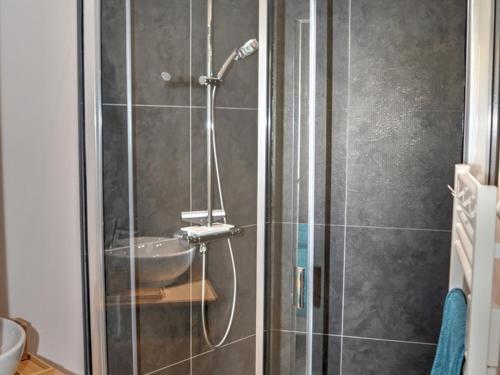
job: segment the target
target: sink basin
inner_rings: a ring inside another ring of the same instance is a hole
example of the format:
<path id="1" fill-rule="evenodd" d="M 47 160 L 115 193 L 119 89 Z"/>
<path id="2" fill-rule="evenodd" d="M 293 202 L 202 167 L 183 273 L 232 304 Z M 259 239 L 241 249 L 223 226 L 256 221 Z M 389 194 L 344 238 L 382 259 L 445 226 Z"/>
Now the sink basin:
<path id="1" fill-rule="evenodd" d="M 177 239 L 161 237 L 135 237 L 135 249 L 136 281 L 139 286 L 157 287 L 170 285 L 188 270 L 194 258 L 196 246 L 192 246 L 186 245 Z M 128 267 L 130 255 L 130 248 L 127 240 L 116 242 L 119 247 L 106 251 L 106 255 L 112 257 L 114 262 L 122 263 L 123 267 Z"/>
<path id="2" fill-rule="evenodd" d="M 11 320 L 0 318 L 0 375 L 14 375 L 15 373 L 23 351 L 26 339 L 26 334 L 21 326 Z"/>

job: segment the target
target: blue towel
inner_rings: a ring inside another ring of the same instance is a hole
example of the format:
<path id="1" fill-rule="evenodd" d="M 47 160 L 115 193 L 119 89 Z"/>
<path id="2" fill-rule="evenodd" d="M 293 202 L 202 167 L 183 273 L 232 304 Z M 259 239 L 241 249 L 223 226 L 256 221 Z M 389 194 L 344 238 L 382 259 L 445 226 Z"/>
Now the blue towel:
<path id="1" fill-rule="evenodd" d="M 308 224 L 300 223 L 298 226 L 297 254 L 297 267 L 303 267 L 306 271 L 308 268 L 308 232 L 309 226 Z M 307 313 L 307 300 L 308 302 L 307 287 L 308 277 L 304 277 L 304 299 L 305 303 L 303 308 L 297 310 L 297 315 L 306 317 Z"/>
<path id="2" fill-rule="evenodd" d="M 453 289 L 447 295 L 444 307 L 442 322 L 439 340 L 431 375 L 461 375 L 464 361 L 466 326 L 466 318 L 467 310 L 466 297 L 461 289 Z"/>

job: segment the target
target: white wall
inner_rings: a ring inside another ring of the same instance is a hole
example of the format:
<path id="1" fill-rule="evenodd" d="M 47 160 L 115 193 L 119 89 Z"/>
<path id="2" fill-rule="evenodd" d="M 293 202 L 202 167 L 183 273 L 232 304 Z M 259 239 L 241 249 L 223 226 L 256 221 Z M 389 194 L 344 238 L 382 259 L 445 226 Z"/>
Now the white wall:
<path id="1" fill-rule="evenodd" d="M 76 0 L 0 0 L 0 107 L 3 208 L 3 237 L 0 242 L 0 283 L 7 284 L 7 296 L 4 291 L 0 307 L 11 316 L 20 316 L 31 322 L 39 336 L 30 343 L 32 351 L 36 346 L 39 354 L 77 374 L 83 374 L 83 347 L 80 260 L 77 99 L 77 47 Z"/>

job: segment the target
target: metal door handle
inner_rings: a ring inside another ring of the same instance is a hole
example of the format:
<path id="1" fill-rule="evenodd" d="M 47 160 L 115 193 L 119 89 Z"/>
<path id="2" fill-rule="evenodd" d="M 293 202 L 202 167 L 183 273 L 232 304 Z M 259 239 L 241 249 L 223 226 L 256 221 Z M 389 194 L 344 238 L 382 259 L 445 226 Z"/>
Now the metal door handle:
<path id="1" fill-rule="evenodd" d="M 300 309 L 304 309 L 305 299 L 304 291 L 305 277 L 305 267 L 295 267 L 294 280 L 294 304 L 296 308 Z"/>

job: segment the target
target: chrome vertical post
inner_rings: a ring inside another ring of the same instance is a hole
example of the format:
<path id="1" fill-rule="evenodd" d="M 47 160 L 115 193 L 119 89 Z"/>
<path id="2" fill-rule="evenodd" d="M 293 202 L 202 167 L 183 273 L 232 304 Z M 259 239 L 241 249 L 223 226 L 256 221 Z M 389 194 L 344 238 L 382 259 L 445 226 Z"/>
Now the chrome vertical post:
<path id="1" fill-rule="evenodd" d="M 213 87 L 209 82 L 206 86 L 206 140 L 207 152 L 206 156 L 207 160 L 207 225 L 212 226 L 212 146 L 211 139 L 213 128 L 214 117 L 213 104 L 213 93 L 212 95 Z M 213 77 L 213 36 L 212 32 L 213 20 L 213 0 L 207 0 L 207 54 L 206 58 L 207 72 L 207 77 Z"/>

